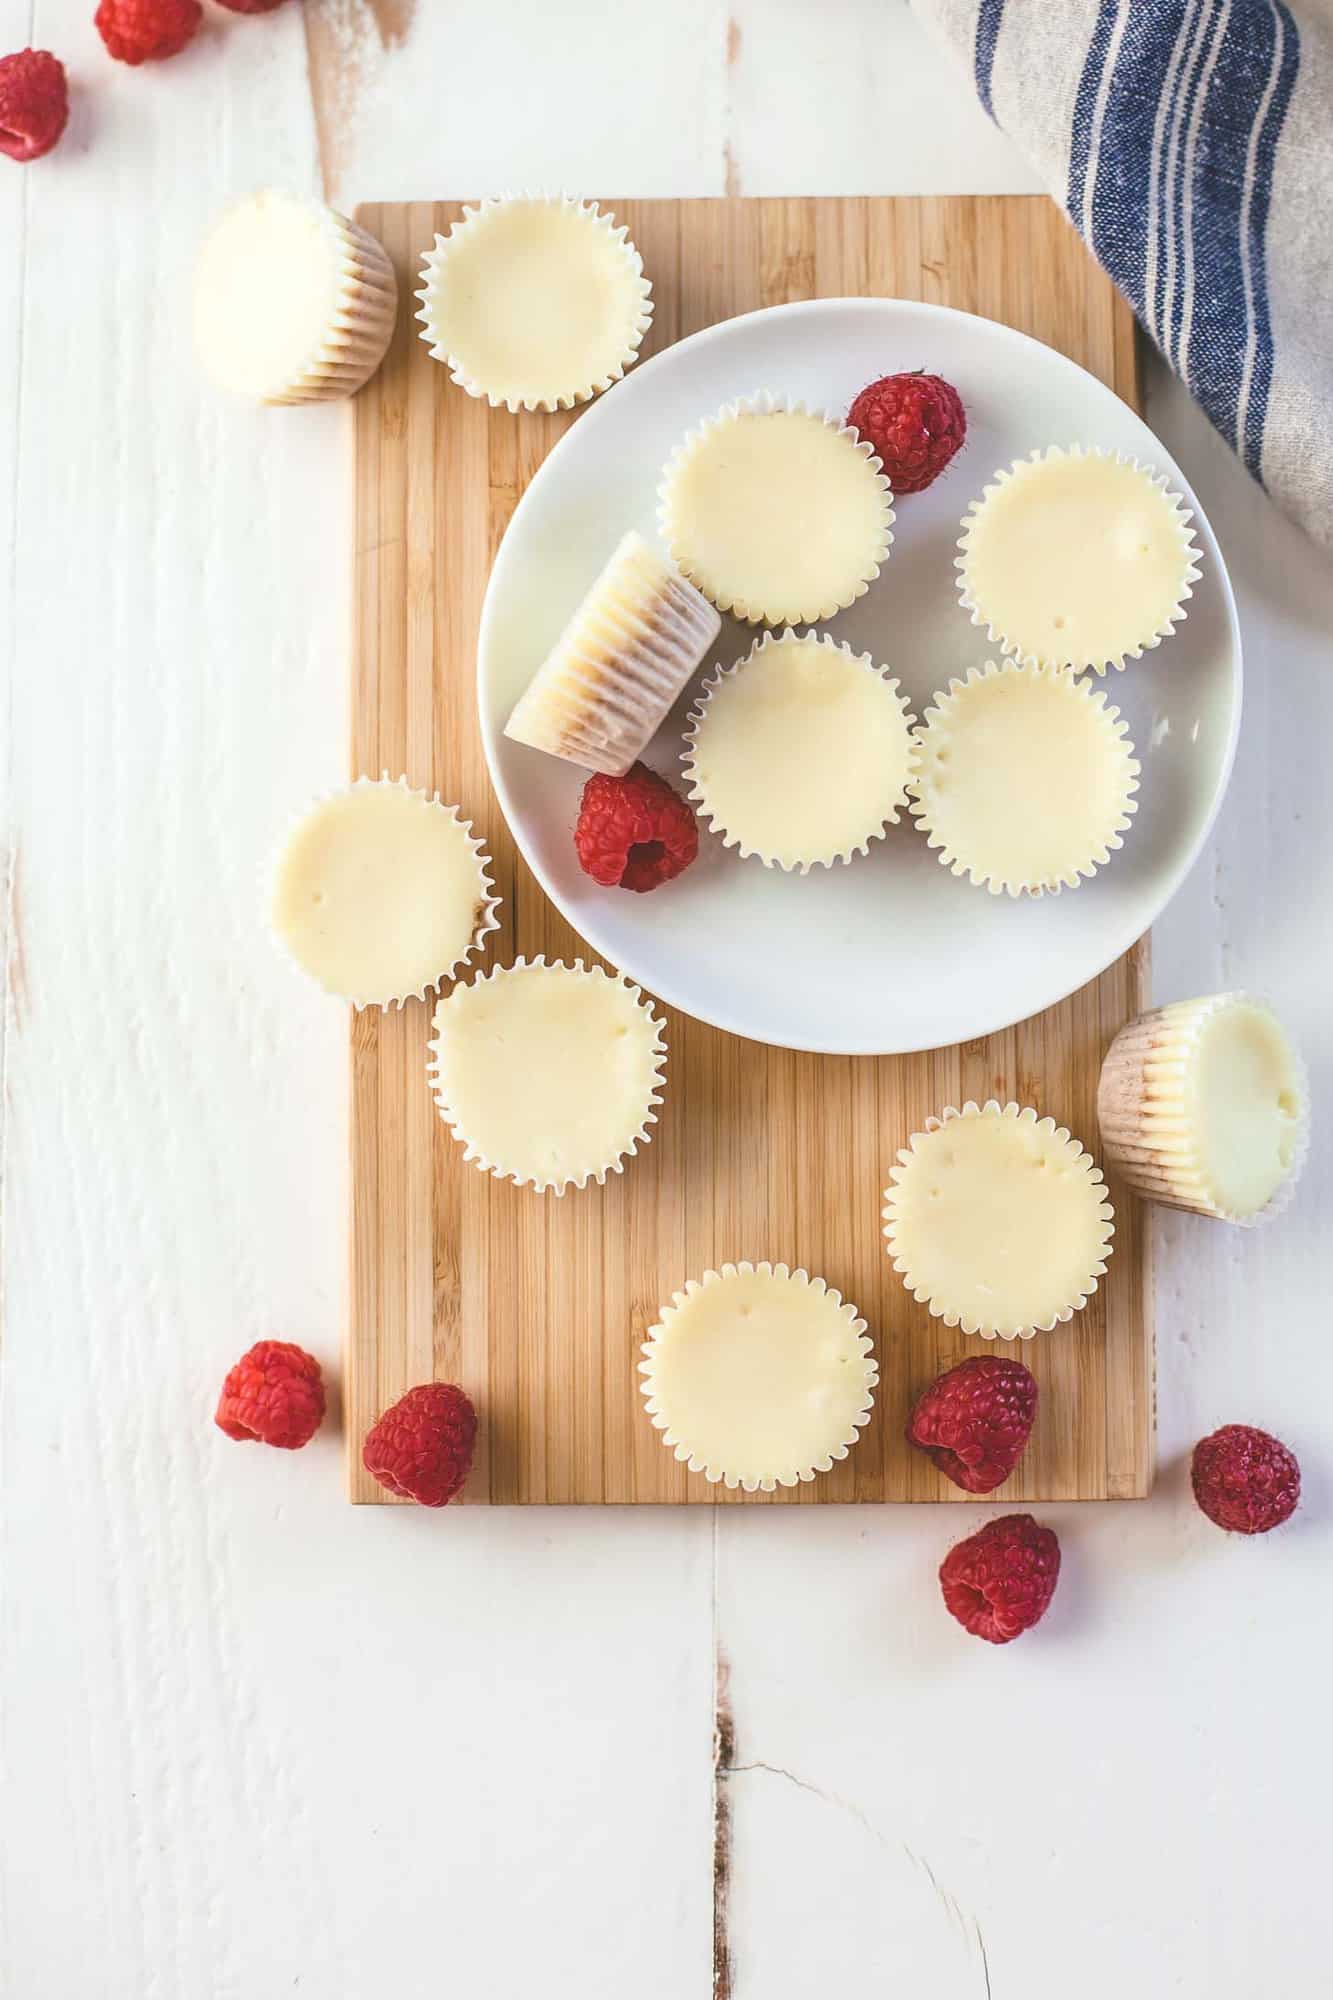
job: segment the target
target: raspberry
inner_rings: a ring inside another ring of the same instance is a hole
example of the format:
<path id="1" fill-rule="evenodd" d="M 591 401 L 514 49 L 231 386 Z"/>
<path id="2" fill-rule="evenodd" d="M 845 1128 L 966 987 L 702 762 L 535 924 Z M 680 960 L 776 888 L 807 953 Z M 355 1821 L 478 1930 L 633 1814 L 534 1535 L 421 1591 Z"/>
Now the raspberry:
<path id="1" fill-rule="evenodd" d="M 1038 1383 L 1027 1368 L 1015 1360 L 989 1355 L 967 1359 L 938 1378 L 915 1402 L 906 1430 L 907 1441 L 921 1449 L 959 1488 L 972 1493 L 989 1493 L 1010 1477 L 1026 1447 L 1037 1407 Z"/>
<path id="2" fill-rule="evenodd" d="M 0 58 L 0 151 L 19 162 L 30 161 L 48 153 L 60 139 L 68 120 L 68 92 L 64 65 L 49 52 L 29 48 Z"/>
<path id="3" fill-rule="evenodd" d="M 1039 1621 L 1050 1604 L 1060 1572 L 1060 1551 L 1056 1534 L 1026 1513 L 998 1517 L 950 1550 L 938 1573 L 947 1609 L 969 1632 L 994 1644 L 1007 1643 Z"/>
<path id="4" fill-rule="evenodd" d="M 227 1436 L 238 1441 L 259 1441 L 283 1449 L 300 1449 L 316 1434 L 325 1412 L 325 1396 L 319 1362 L 295 1344 L 265 1339 L 257 1344 L 227 1373 L 214 1420 Z"/>
<path id="5" fill-rule="evenodd" d="M 477 1425 L 476 1413 L 469 1397 L 455 1385 L 432 1383 L 413 1388 L 380 1417 L 367 1434 L 362 1455 L 365 1468 L 392 1493 L 430 1508 L 447 1505 L 464 1484 L 472 1465 Z"/>
<path id="6" fill-rule="evenodd" d="M 917 371 L 885 376 L 863 389 L 852 404 L 846 421 L 876 451 L 895 497 L 924 490 L 943 472 L 965 441 L 967 426 L 965 410 L 957 391 L 941 377 Z"/>
<path id="7" fill-rule="evenodd" d="M 1274 1436 L 1251 1426 L 1233 1424 L 1224 1426 L 1195 1445 L 1190 1473 L 1196 1502 L 1207 1517 L 1224 1530 L 1248 1535 L 1265 1533 L 1289 1519 L 1300 1499 L 1300 1468 L 1294 1454 Z"/>
<path id="8" fill-rule="evenodd" d="M 604 886 L 617 886 L 636 892 L 647 892 L 681 874 L 697 858 L 698 832 L 691 808 L 663 778 L 638 761 L 625 776 L 594 775 L 584 788 L 574 838 L 582 870 Z"/>
<path id="9" fill-rule="evenodd" d="M 100 0 L 94 19 L 108 52 L 117 60 L 136 66 L 148 60 L 164 60 L 177 54 L 187 46 L 200 26 L 202 15 L 200 0 Z"/>

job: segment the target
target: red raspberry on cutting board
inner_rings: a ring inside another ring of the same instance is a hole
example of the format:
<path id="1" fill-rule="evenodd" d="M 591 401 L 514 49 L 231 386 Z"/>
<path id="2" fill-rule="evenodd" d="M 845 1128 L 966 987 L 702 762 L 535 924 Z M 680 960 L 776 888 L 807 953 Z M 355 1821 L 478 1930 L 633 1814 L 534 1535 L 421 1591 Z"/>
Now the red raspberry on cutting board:
<path id="1" fill-rule="evenodd" d="M 938 1572 L 946 1608 L 970 1633 L 995 1644 L 1007 1644 L 1039 1621 L 1049 1606 L 1060 1572 L 1060 1551 L 1057 1536 L 1028 1514 L 1012 1514 L 994 1520 L 950 1550 Z"/>
<path id="2" fill-rule="evenodd" d="M 940 376 L 914 371 L 886 376 L 864 388 L 851 405 L 846 422 L 875 449 L 895 497 L 924 490 L 943 472 L 966 440 L 966 412 L 957 391 Z"/>
<path id="3" fill-rule="evenodd" d="M 47 51 L 28 48 L 0 58 L 0 152 L 19 162 L 34 160 L 49 152 L 61 137 L 68 119 L 68 93 L 65 69 L 59 60 Z"/>
<path id="4" fill-rule="evenodd" d="M 593 775 L 584 788 L 574 838 L 582 870 L 604 886 L 616 886 L 637 892 L 649 891 L 681 874 L 698 856 L 698 832 L 692 809 L 663 778 L 638 761 L 624 776 Z"/>
<path id="5" fill-rule="evenodd" d="M 94 19 L 108 52 L 117 60 L 136 66 L 146 61 L 168 59 L 186 48 L 202 22 L 201 0 L 100 0 Z"/>
<path id="6" fill-rule="evenodd" d="M 229 1372 L 225 1380 L 214 1420 L 227 1436 L 238 1441 L 259 1441 L 283 1449 L 300 1449 L 316 1434 L 325 1412 L 325 1396 L 320 1365 L 315 1358 L 294 1344 L 266 1339 L 255 1344 Z"/>
<path id="7" fill-rule="evenodd" d="M 465 1482 L 473 1462 L 477 1423 L 475 1408 L 466 1393 L 452 1384 L 431 1383 L 413 1388 L 381 1415 L 366 1436 L 362 1456 L 365 1467 L 390 1492 L 428 1507 L 441 1507 L 453 1499 Z"/>
<path id="8" fill-rule="evenodd" d="M 915 1402 L 906 1429 L 907 1441 L 925 1452 L 939 1469 L 963 1490 L 973 1493 L 990 1493 L 1012 1474 L 1026 1447 L 1037 1410 L 1038 1382 L 1023 1364 L 1005 1357 L 987 1355 L 967 1359 L 939 1377 Z"/>
<path id="9" fill-rule="evenodd" d="M 1227 1531 L 1249 1535 L 1264 1533 L 1286 1521 L 1296 1509 L 1300 1496 L 1300 1469 L 1295 1455 L 1275 1437 L 1255 1427 L 1234 1424 L 1224 1426 L 1195 1445 L 1190 1474 L 1197 1505 L 1210 1520 Z"/>

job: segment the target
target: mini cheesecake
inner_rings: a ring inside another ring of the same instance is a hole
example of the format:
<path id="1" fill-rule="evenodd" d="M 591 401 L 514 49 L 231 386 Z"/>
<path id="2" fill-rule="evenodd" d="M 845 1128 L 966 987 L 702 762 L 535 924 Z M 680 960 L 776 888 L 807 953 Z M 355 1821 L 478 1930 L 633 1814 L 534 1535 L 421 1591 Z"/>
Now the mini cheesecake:
<path id="1" fill-rule="evenodd" d="M 446 363 L 455 382 L 472 395 L 512 410 L 564 410 L 586 401 L 621 377 L 634 361 L 652 316 L 651 290 L 640 257 L 623 228 L 596 206 L 568 196 L 521 195 L 491 199 L 467 210 L 446 236 L 438 235 L 421 268 L 421 336 L 436 359 Z"/>
<path id="2" fill-rule="evenodd" d="M 1079 886 L 1119 850 L 1137 804 L 1139 766 L 1123 720 L 1102 694 L 1067 672 L 1029 663 L 987 663 L 934 699 L 916 736 L 912 811 L 944 866 L 995 893 L 1039 895 Z"/>
<path id="3" fill-rule="evenodd" d="M 752 1492 L 807 1482 L 845 1456 L 870 1416 L 878 1373 L 862 1318 L 821 1280 L 783 1265 L 741 1263 L 706 1272 L 701 1282 L 692 1280 L 661 1311 L 642 1350 L 641 1385 L 648 1414 L 676 1458 L 709 1480 Z"/>
<path id="4" fill-rule="evenodd" d="M 664 540 L 680 569 L 715 605 L 748 623 L 782 626 L 814 623 L 829 618 L 864 594 L 889 554 L 893 514 L 889 483 L 871 449 L 850 429 L 800 405 L 765 396 L 733 403 L 686 436 L 665 469 L 659 491 L 659 519 Z"/>
<path id="5" fill-rule="evenodd" d="M 595 771 L 619 776 L 633 765 L 718 635 L 721 621 L 713 607 L 635 532 L 623 538 L 511 714 L 504 733 L 512 739 Z"/>
<path id="6" fill-rule="evenodd" d="M 963 520 L 957 569 L 962 606 L 1006 655 L 1103 674 L 1159 644 L 1181 619 L 1199 571 L 1189 512 L 1162 476 L 1115 452 L 1053 447 L 998 472 Z"/>
<path id="7" fill-rule="evenodd" d="M 270 914 L 276 935 L 300 966 L 328 991 L 362 1006 L 399 1004 L 412 995 L 420 997 L 452 975 L 498 924 L 488 858 L 455 808 L 399 782 L 364 780 L 320 800 L 295 825 L 278 859 Z"/>
<path id="8" fill-rule="evenodd" d="M 453 989 L 435 1008 L 430 1070 L 437 1107 L 470 1161 L 486 1172 L 542 1192 L 602 1183 L 648 1140 L 661 1098 L 666 1051 L 662 1024 L 636 986 L 597 967 L 538 960 L 520 960 Z"/>
<path id="9" fill-rule="evenodd" d="M 1140 1016 L 1119 1032 L 1105 1060 L 1099 1086 L 1098 1111 L 1105 1153 L 1132 1187 L 1146 1199 L 1234 1223 L 1251 1225 L 1279 1211 L 1291 1194 L 1303 1164 L 1308 1140 L 1309 1088 L 1302 1059 L 1271 1007 L 1245 994 L 1229 993 L 1171 1004 Z"/>
<path id="10" fill-rule="evenodd" d="M 862 854 L 898 817 L 914 767 L 913 718 L 895 680 L 885 670 L 824 634 L 787 632 L 760 637 L 742 662 L 721 671 L 706 687 L 687 730 L 684 770 L 692 800 L 726 845 L 778 868 L 803 872 Z"/>
<path id="11" fill-rule="evenodd" d="M 200 364 L 222 387 L 265 404 L 296 404 L 337 399 L 354 393 L 379 366 L 393 332 L 398 304 L 394 268 L 379 242 L 355 224 L 317 201 L 269 190 L 238 201 L 221 216 L 204 241 L 196 269 L 194 292 L 194 334 Z"/>
<path id="12" fill-rule="evenodd" d="M 895 1268 L 914 1297 L 947 1324 L 987 1338 L 1026 1338 L 1069 1320 L 1095 1290 L 1112 1250 L 1113 1213 L 1102 1176 L 1076 1139 L 1033 1109 L 992 1101 L 947 1110 L 900 1150 L 885 1197 L 884 1232 Z"/>

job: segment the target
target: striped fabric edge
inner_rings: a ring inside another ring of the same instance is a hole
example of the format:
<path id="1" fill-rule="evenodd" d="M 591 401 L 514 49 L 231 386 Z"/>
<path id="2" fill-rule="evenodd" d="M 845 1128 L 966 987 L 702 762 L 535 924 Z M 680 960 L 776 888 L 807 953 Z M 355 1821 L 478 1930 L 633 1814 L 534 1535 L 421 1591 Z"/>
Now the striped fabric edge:
<path id="1" fill-rule="evenodd" d="M 1072 123 L 1065 207 L 1099 261 L 1132 303 L 1139 321 L 1256 478 L 1262 478 L 1263 433 L 1274 364 L 1265 241 L 1278 143 L 1300 69 L 1300 33 L 1284 0 L 1180 0 L 1146 9 L 1133 0 L 1099 0 L 1081 70 Z M 985 58 L 987 109 L 1002 8 L 982 2 L 977 15 L 976 60 L 979 93 Z M 1234 172 L 1236 131 L 1247 132 L 1243 174 Z"/>
<path id="2" fill-rule="evenodd" d="M 1006 0 L 978 0 L 973 59 L 975 85 L 978 97 L 985 111 L 994 121 L 995 115 L 992 99 L 992 79 L 996 49 Z"/>

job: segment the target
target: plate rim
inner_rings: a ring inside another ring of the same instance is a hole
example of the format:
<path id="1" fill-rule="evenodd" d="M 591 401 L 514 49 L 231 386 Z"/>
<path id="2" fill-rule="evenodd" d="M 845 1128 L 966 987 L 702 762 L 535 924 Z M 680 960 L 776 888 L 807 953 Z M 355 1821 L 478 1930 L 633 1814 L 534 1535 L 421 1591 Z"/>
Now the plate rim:
<path id="1" fill-rule="evenodd" d="M 881 295 L 838 295 L 778 303 L 731 316 L 698 329 L 635 365 L 621 381 L 594 399 L 552 447 L 520 495 L 492 559 L 477 632 L 474 684 L 479 729 L 490 782 L 511 837 L 545 895 L 586 946 L 641 986 L 643 979 L 597 939 L 597 925 L 575 920 L 523 834 L 520 817 L 499 764 L 498 741 L 504 726 L 494 727 L 485 702 L 486 667 L 497 600 L 496 575 L 516 520 L 578 433 L 601 423 L 603 408 L 620 389 L 651 375 L 686 350 L 695 350 L 744 325 L 853 309 L 871 316 L 889 309 L 934 319 L 973 322 L 1024 347 L 1037 349 L 1118 402 L 1154 439 L 1166 468 L 1192 511 L 1194 527 L 1219 581 L 1230 638 L 1232 698 L 1227 739 L 1207 809 L 1192 843 L 1175 867 L 1145 926 L 1126 937 L 1117 931 L 1112 949 L 1070 986 L 1050 996 L 1033 1013 L 1007 1014 L 975 1026 L 962 1041 L 978 1040 L 1039 1017 L 1099 977 L 1149 935 L 1190 875 L 1215 827 L 1233 772 L 1244 705 L 1244 656 L 1239 616 L 1229 571 L 1213 526 L 1189 479 L 1145 417 L 1089 369 L 1059 349 L 1001 321 L 945 304 Z M 715 1008 L 703 1009 L 656 985 L 645 989 L 686 1017 L 758 1045 L 818 1055 L 863 1056 L 912 1055 L 960 1045 L 956 1042 L 912 1041 L 888 1047 L 848 1042 L 813 1044 L 780 1036 L 759 1036 Z"/>

